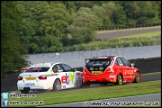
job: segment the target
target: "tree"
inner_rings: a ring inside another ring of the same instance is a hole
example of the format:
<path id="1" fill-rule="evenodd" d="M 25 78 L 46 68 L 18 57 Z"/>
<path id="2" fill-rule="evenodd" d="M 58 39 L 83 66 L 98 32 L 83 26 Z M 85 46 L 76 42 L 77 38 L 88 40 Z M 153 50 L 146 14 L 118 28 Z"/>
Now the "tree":
<path id="1" fill-rule="evenodd" d="M 120 3 L 123 8 L 123 9 L 125 12 L 127 21 L 127 25 L 136 25 L 137 20 L 141 15 L 140 14 L 140 10 L 141 12 L 139 4 L 142 2 L 140 1 L 130 1 L 124 2 L 126 1 L 121 1 L 118 3 Z"/>
<path id="2" fill-rule="evenodd" d="M 137 24 L 149 24 L 160 23 L 161 21 L 161 19 L 159 19 L 158 12 L 158 7 L 157 6 L 159 5 L 155 5 L 155 2 L 147 1 L 146 2 L 142 2 L 139 4 L 141 8 L 142 11 L 140 11 L 141 18 L 140 16 L 138 20 L 137 19 Z"/>
<path id="3" fill-rule="evenodd" d="M 26 61 L 26 59 L 22 57 L 23 56 L 21 55 L 26 53 L 26 49 L 24 49 L 22 44 L 20 44 L 20 42 L 19 38 L 18 33 L 20 29 L 19 28 L 22 20 L 20 14 L 17 9 L 16 6 L 16 2 L 14 2 L 2 1 L 1 8 L 1 22 L 2 26 L 1 31 L 1 74 L 4 74 L 9 73 L 20 68 L 28 65 L 28 61 Z"/>
<path id="4" fill-rule="evenodd" d="M 122 6 L 118 4 L 116 4 L 117 6 L 116 10 L 115 8 L 114 17 L 114 22 L 117 26 L 121 26 L 126 25 L 126 15 L 125 11 L 124 11 Z"/>
<path id="5" fill-rule="evenodd" d="M 70 13 L 73 14 L 72 10 L 71 12 L 70 10 L 69 13 L 66 7 L 63 3 L 64 2 L 50 1 L 52 2 L 40 1 L 22 1 L 17 3 L 19 3 L 18 9 L 23 12 L 23 23 L 21 26 L 21 30 L 20 32 L 21 40 L 24 44 L 25 43 L 29 53 L 35 53 L 50 52 L 59 50 L 61 49 L 56 49 L 55 46 L 60 46 L 59 48 L 63 47 L 62 46 L 61 39 L 65 37 L 66 37 L 67 30 L 67 26 L 68 26 L 71 20 L 72 15 L 68 14 Z M 51 40 L 55 39 L 55 41 L 59 41 L 54 43 L 56 44 L 49 44 L 52 46 L 45 46 L 49 43 L 47 42 L 45 37 L 47 37 L 49 38 L 48 40 L 52 39 Z M 42 44 L 43 42 L 43 46 Z"/>
<path id="6" fill-rule="evenodd" d="M 68 27 L 69 32 L 71 33 L 72 37 L 80 43 L 84 43 L 89 42 L 93 40 L 95 36 L 95 32 L 100 25 L 102 24 L 102 20 L 94 14 L 93 13 L 89 8 L 82 7 L 84 8 L 80 8 L 74 19 L 72 24 Z"/>
<path id="7" fill-rule="evenodd" d="M 103 6 L 99 6 L 95 5 L 97 6 L 93 6 L 92 11 L 96 16 L 102 19 L 102 25 L 100 26 L 111 26 L 111 22 L 109 18 L 110 17 L 105 14 L 107 14 L 106 9 L 103 8 Z"/>
<path id="8" fill-rule="evenodd" d="M 106 18 L 109 18 L 111 23 L 109 23 L 109 26 L 114 26 L 114 15 L 116 8 L 115 3 L 113 2 L 107 2 L 107 3 L 102 5 L 106 12 L 106 14 L 104 14 L 108 17 Z"/>

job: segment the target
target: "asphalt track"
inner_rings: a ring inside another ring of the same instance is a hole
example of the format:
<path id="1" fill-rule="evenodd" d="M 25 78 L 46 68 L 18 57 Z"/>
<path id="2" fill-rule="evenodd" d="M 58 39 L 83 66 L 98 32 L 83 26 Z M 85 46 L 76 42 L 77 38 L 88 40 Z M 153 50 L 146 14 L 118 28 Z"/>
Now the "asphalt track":
<path id="1" fill-rule="evenodd" d="M 161 80 L 161 72 L 160 74 L 156 74 L 144 76 L 142 78 L 142 82 L 146 82 L 150 81 Z"/>
<path id="2" fill-rule="evenodd" d="M 41 106 L 39 107 L 121 107 L 125 106 L 126 107 L 130 107 L 131 105 L 135 107 L 145 106 L 146 107 L 157 107 L 161 106 L 161 93 L 157 93 L 155 94 L 149 94 L 145 95 L 131 96 L 125 97 L 115 98 L 100 100 L 89 101 L 81 102 L 72 103 L 60 104 L 53 105 Z"/>
<path id="3" fill-rule="evenodd" d="M 117 30 L 113 31 L 113 30 L 107 32 L 97 33 L 96 35 L 96 39 L 110 39 L 118 37 L 131 35 L 136 34 L 146 33 L 150 32 L 161 31 L 161 26 L 156 26 L 158 27 L 150 27 L 144 28 L 140 28 L 136 29 L 138 28 L 131 29 Z"/>
<path id="4" fill-rule="evenodd" d="M 157 73 L 159 74 L 146 75 L 142 76 L 142 82 L 146 82 L 150 81 L 161 80 L 161 73 Z M 73 90 L 86 89 L 98 87 L 105 86 L 106 85 L 94 84 L 91 84 L 90 87 L 84 86 L 80 88 L 76 88 L 66 89 L 59 91 L 55 91 L 55 93 L 58 92 L 64 92 Z M 31 91 L 28 93 L 38 94 L 43 93 L 52 92 L 54 91 Z M 106 86 L 113 86 L 113 84 L 109 84 L 107 85 Z"/>

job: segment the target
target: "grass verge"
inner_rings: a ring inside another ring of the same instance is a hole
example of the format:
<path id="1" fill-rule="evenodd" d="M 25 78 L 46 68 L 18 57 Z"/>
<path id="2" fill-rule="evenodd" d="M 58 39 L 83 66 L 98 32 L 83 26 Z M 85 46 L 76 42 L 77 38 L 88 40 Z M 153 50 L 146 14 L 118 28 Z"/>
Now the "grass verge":
<path id="1" fill-rule="evenodd" d="M 156 31 L 158 32 L 151 32 L 147 33 L 137 34 L 126 36 L 118 37 L 118 39 L 127 38 L 132 38 L 143 37 L 147 37 L 160 36 L 161 35 L 161 31 Z"/>
<path id="2" fill-rule="evenodd" d="M 162 72 L 154 72 L 150 73 L 142 74 L 142 76 L 154 75 L 155 74 L 160 74 Z"/>
<path id="3" fill-rule="evenodd" d="M 161 43 L 161 31 L 157 31 L 159 32 L 153 32 L 138 34 L 126 36 L 123 36 L 119 38 L 118 36 L 118 38 L 108 39 L 109 40 L 105 39 L 100 41 L 95 41 L 85 44 L 81 44 L 70 46 L 63 47 L 61 52 L 74 51 L 79 51 L 96 50 L 112 48 L 117 48 L 132 47 L 147 46 L 160 45 Z"/>
<path id="4" fill-rule="evenodd" d="M 140 83 L 131 83 L 120 86 L 110 86 L 95 88 L 84 89 L 74 90 L 61 92 L 49 92 L 40 94 L 36 94 L 36 97 L 30 97 L 12 98 L 8 98 L 9 102 L 13 101 L 26 102 L 39 101 L 43 101 L 43 105 L 57 104 L 62 103 L 76 102 L 87 101 L 103 99 L 107 99 L 112 98 L 130 96 L 139 95 L 156 93 L 160 93 L 161 91 L 161 80 L 157 80 L 157 81 L 144 82 Z M 9 107 L 24 106 L 35 106 L 33 105 L 10 105 L 9 103 Z"/>

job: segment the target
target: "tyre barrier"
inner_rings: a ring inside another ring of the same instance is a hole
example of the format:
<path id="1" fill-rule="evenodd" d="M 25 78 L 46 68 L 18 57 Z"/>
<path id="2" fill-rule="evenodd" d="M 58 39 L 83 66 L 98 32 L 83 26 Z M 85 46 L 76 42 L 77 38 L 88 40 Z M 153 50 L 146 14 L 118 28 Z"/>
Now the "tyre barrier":
<path id="1" fill-rule="evenodd" d="M 133 25 L 119 26 L 110 27 L 104 26 L 99 27 L 97 30 L 101 31 L 106 30 L 117 30 L 124 29 L 137 28 L 148 27 L 161 26 L 161 23 L 158 23 L 154 24 L 141 24 Z"/>

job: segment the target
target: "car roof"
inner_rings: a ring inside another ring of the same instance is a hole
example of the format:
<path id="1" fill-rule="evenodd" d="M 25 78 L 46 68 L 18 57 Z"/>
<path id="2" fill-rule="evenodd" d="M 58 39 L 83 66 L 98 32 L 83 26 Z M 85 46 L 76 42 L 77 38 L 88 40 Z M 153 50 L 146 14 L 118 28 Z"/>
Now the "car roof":
<path id="1" fill-rule="evenodd" d="M 50 67 L 54 64 L 58 64 L 62 62 L 46 62 L 44 63 L 39 63 L 31 65 L 30 67 Z"/>

